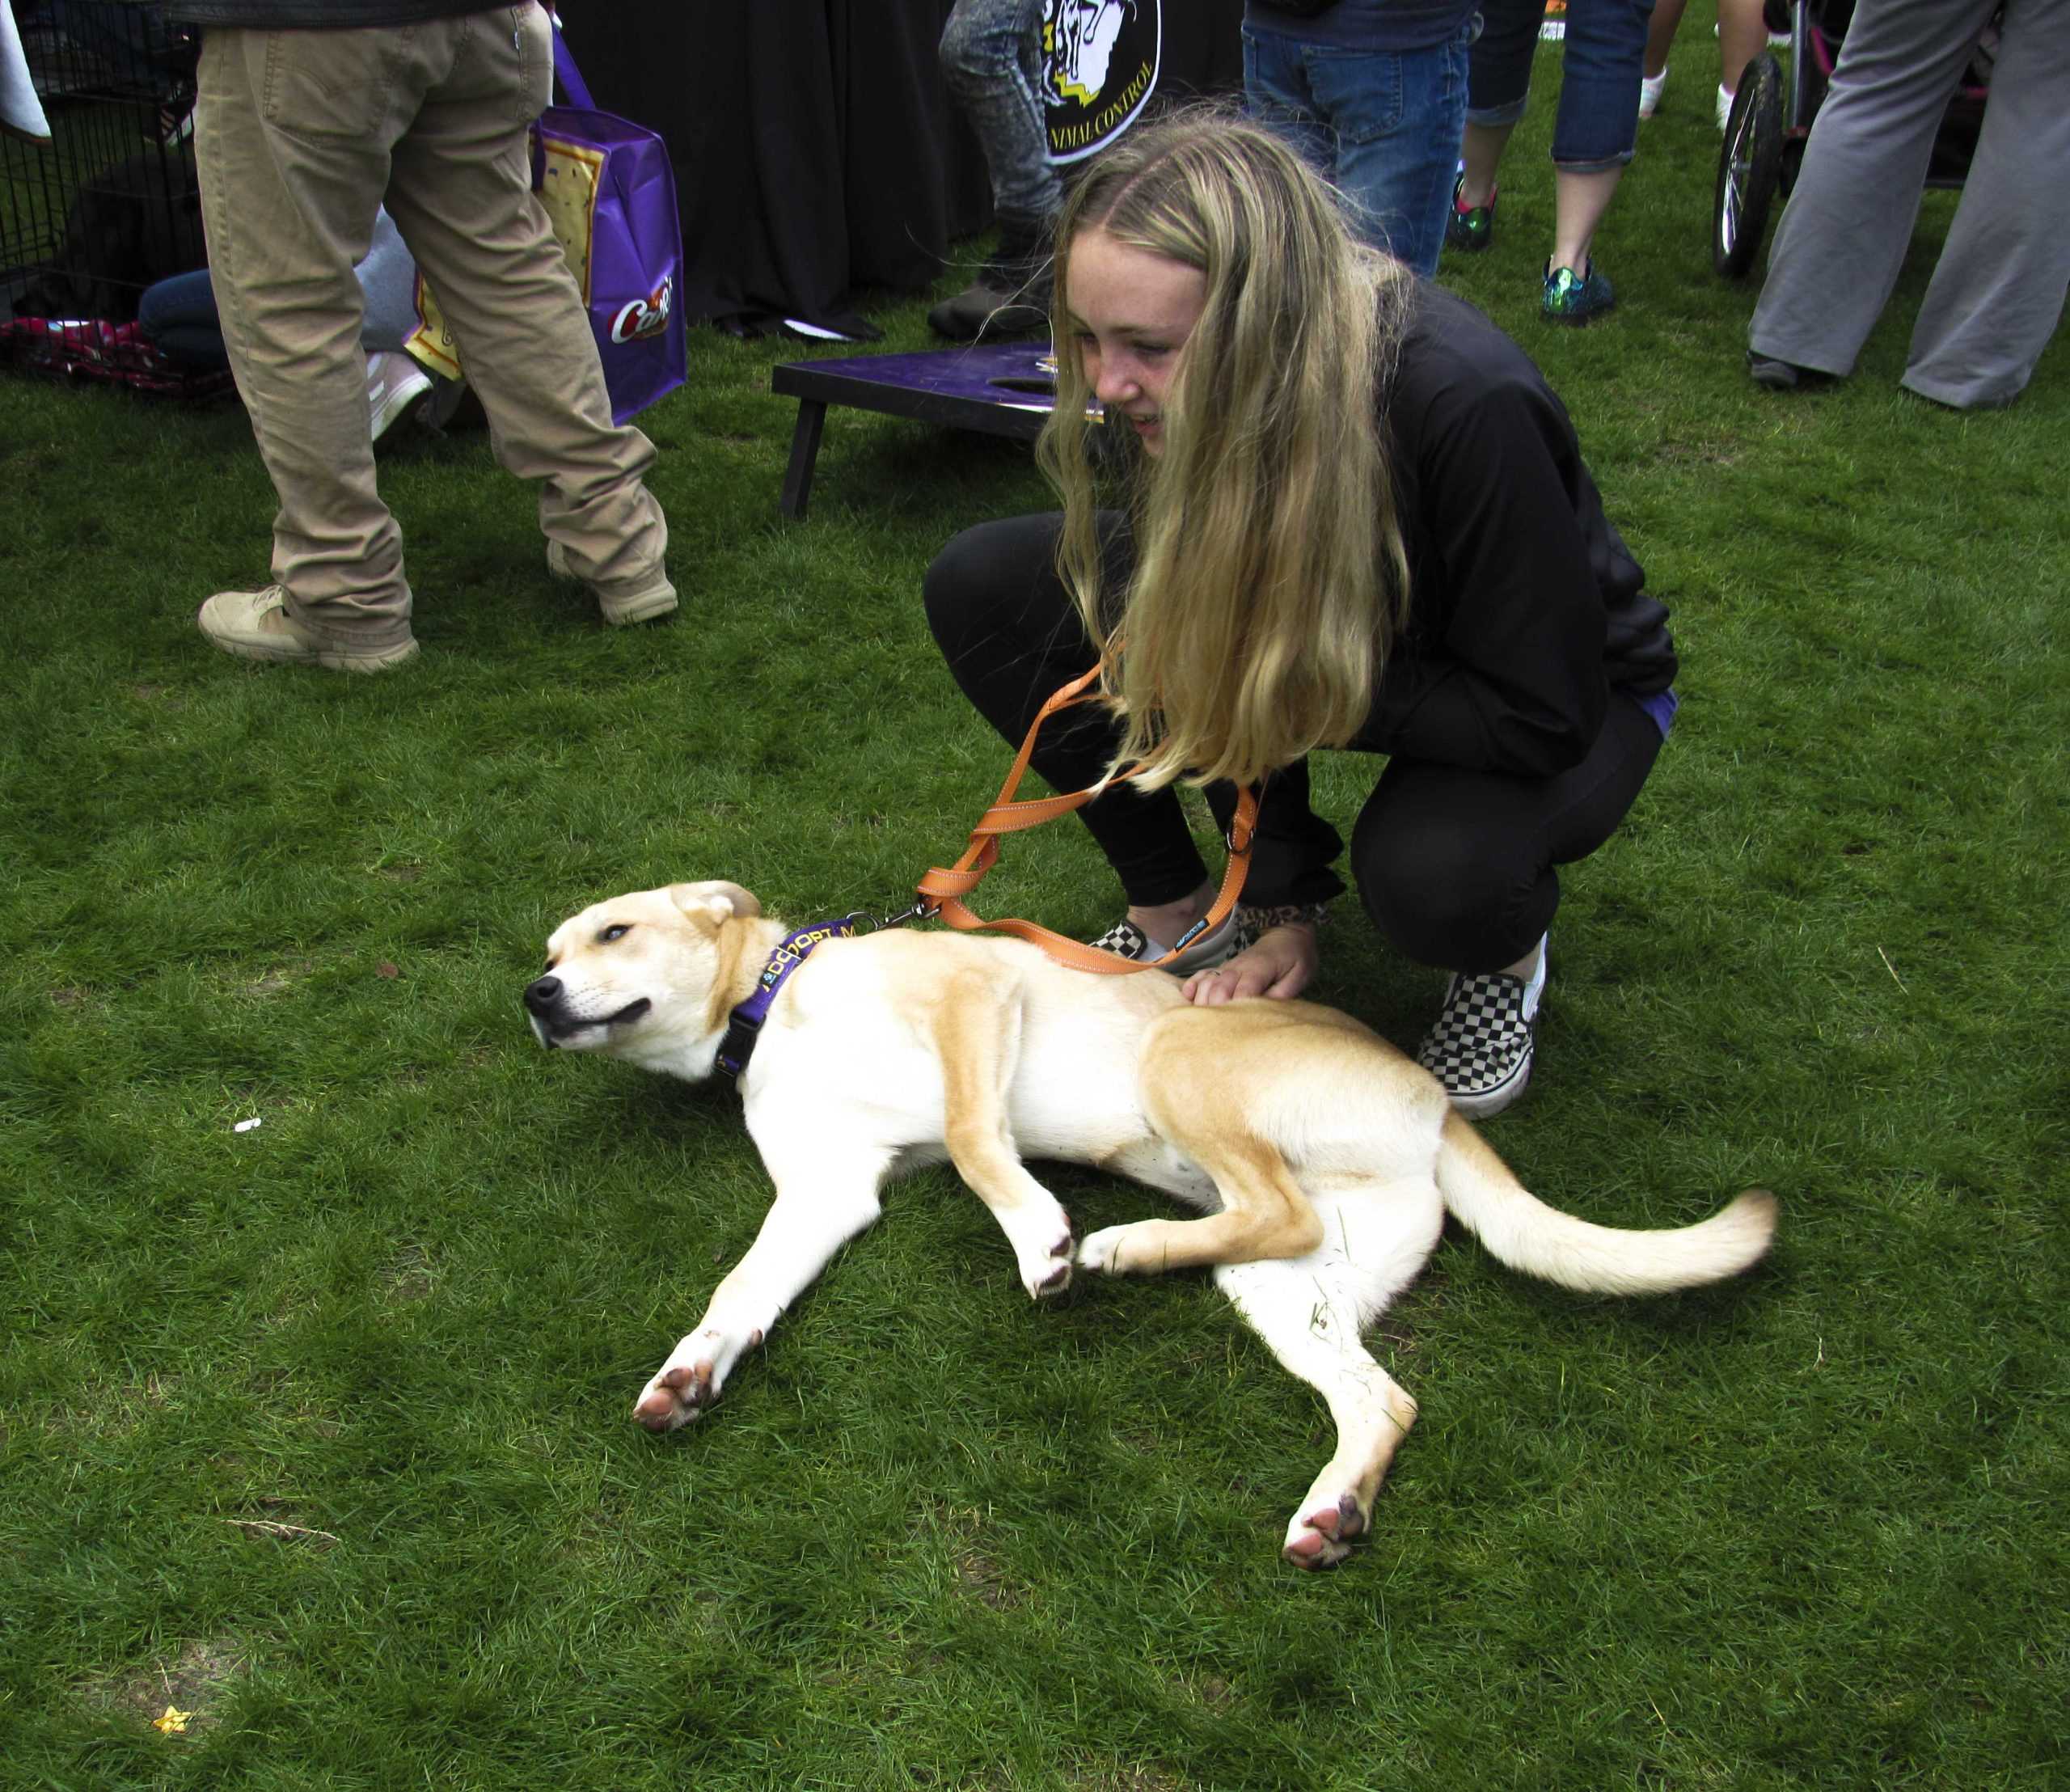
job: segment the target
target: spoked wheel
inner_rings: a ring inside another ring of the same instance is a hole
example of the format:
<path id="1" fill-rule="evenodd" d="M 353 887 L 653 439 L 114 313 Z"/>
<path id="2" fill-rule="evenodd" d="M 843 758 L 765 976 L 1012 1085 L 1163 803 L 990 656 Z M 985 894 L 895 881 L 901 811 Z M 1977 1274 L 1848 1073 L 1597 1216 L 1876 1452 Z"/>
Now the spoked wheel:
<path id="1" fill-rule="evenodd" d="M 1784 140 L 1781 68 L 1773 55 L 1764 54 L 1747 65 L 1729 114 L 1718 166 L 1713 235 L 1713 268 L 1721 277 L 1737 278 L 1746 274 L 1759 250 L 1780 177 Z"/>

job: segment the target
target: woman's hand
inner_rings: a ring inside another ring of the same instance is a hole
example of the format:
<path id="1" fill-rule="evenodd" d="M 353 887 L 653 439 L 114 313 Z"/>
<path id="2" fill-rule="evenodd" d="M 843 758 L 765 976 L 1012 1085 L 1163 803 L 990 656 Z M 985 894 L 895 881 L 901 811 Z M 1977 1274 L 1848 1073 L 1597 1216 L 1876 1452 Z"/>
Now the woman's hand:
<path id="1" fill-rule="evenodd" d="M 1320 956 L 1316 928 L 1299 921 L 1272 928 L 1250 946 L 1218 968 L 1196 973 L 1182 983 L 1182 994 L 1194 1005 L 1219 1005 L 1240 998 L 1258 996 L 1283 1000 L 1298 995 L 1311 982 L 1319 966 Z"/>

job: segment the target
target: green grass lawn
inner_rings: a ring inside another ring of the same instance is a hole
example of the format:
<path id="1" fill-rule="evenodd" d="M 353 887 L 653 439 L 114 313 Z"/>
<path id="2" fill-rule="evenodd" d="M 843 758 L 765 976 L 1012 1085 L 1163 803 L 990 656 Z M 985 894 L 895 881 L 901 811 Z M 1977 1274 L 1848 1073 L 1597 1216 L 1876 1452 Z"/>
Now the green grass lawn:
<path id="1" fill-rule="evenodd" d="M 1539 321 L 1537 269 L 1550 241 L 1549 90 L 1512 149 L 1495 247 L 1444 275 L 1520 338 L 1567 399 L 1608 505 L 1675 613 L 1684 708 L 1629 826 L 1567 880 L 1534 1091 L 1489 1136 L 1547 1198 L 1610 1224 L 1683 1224 L 1750 1183 L 1781 1197 L 1777 1250 L 1744 1283 L 1675 1300 L 1582 1300 L 1514 1277 L 1455 1236 L 1375 1338 L 1424 1412 L 1352 1562 L 1309 1577 L 1277 1557 L 1281 1528 L 1329 1449 L 1329 1420 L 1198 1278 L 1082 1287 L 1058 1309 L 1031 1308 L 994 1222 L 945 1173 L 906 1182 L 696 1427 L 657 1439 L 630 1423 L 630 1401 L 758 1227 L 767 1188 L 729 1093 L 536 1048 L 517 1002 L 553 924 L 598 895 L 681 877 L 733 877 L 793 918 L 900 906 L 922 869 L 953 857 L 1005 763 L 933 655 L 918 604 L 924 566 L 958 528 L 1046 502 L 1024 449 L 849 412 L 831 415 L 809 522 L 776 516 L 793 408 L 768 391 L 771 366 L 819 351 L 695 332 L 689 386 L 648 414 L 683 614 L 617 633 L 544 573 L 530 493 L 496 471 L 480 433 L 399 444 L 382 484 L 406 530 L 422 659 L 378 679 L 247 666 L 209 650 L 191 618 L 209 591 L 264 580 L 273 501 L 244 417 L 16 380 L 0 385 L 0 645 L 10 670 L 0 763 L 0 1784 L 10 1788 L 1656 1788 L 2051 1786 L 2066 1773 L 2066 1117 L 2070 347 L 2059 341 L 2013 410 L 1959 416 L 1898 391 L 1910 320 L 1955 201 L 1931 194 L 1899 290 L 1853 381 L 1815 395 L 1760 392 L 1740 361 L 1753 292 L 1713 278 L 1707 241 L 1717 142 L 1700 57 L 1682 70 L 1598 243 L 1620 308 L 1586 332 Z M 985 894 L 992 909 L 1097 932 L 1116 897 L 1088 844 L 1067 827 L 1016 843 Z M 1413 1043 L 1438 979 L 1388 956 L 1345 903 L 1317 993 Z M 1156 1211 L 1149 1193 L 1069 1170 L 1054 1181 L 1082 1227 Z M 1348 820 L 1372 767 L 1327 758 L 1320 797 Z M 889 348 L 927 343 L 919 298 L 876 306 Z"/>

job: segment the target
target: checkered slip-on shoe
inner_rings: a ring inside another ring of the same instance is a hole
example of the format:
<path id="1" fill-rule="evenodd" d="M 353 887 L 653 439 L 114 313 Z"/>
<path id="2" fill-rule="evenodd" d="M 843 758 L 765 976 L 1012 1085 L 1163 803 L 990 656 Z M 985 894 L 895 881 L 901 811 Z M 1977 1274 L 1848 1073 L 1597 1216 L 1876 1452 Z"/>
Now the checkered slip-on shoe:
<path id="1" fill-rule="evenodd" d="M 1548 952 L 1541 941 L 1538 967 L 1529 982 L 1503 973 L 1455 974 L 1449 981 L 1441 1013 L 1418 1047 L 1417 1061 L 1445 1086 L 1456 1109 L 1470 1118 L 1485 1118 L 1500 1112 L 1523 1094 L 1533 1063 L 1535 1025 L 1546 981 Z"/>
<path id="2" fill-rule="evenodd" d="M 1157 967 L 1182 976 L 1220 965 L 1237 949 L 1239 935 L 1234 912 L 1217 927 L 1196 940 L 1175 960 Z M 1146 962 L 1156 961 L 1172 949 L 1169 945 L 1154 941 L 1126 917 L 1090 945 L 1134 961 Z"/>

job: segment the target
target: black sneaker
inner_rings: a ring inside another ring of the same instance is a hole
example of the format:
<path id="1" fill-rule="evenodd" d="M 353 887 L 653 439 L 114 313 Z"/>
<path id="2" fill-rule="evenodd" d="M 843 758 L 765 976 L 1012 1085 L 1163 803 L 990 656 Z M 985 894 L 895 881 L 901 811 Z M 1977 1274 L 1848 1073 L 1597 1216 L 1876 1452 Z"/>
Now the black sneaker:
<path id="1" fill-rule="evenodd" d="M 995 252 L 977 272 L 968 288 L 930 309 L 927 322 L 936 333 L 956 342 L 1048 333 L 1050 325 L 1049 310 L 1052 298 L 1050 218 L 1033 214 L 1002 213 L 999 219 L 999 236 Z"/>
<path id="2" fill-rule="evenodd" d="M 1523 1094 L 1529 1080 L 1534 1055 L 1535 1025 L 1547 978 L 1548 950 L 1541 941 L 1538 968 L 1529 981 L 1502 973 L 1455 974 L 1450 979 L 1440 1014 L 1417 1049 L 1417 1060 L 1445 1086 L 1455 1108 L 1470 1118 L 1485 1118 L 1502 1111 Z"/>
<path id="3" fill-rule="evenodd" d="M 1749 375 L 1755 383 L 1772 391 L 1808 390 L 1831 384 L 1834 376 L 1817 370 L 1803 367 L 1776 357 L 1765 357 L 1749 349 L 1747 357 Z"/>

